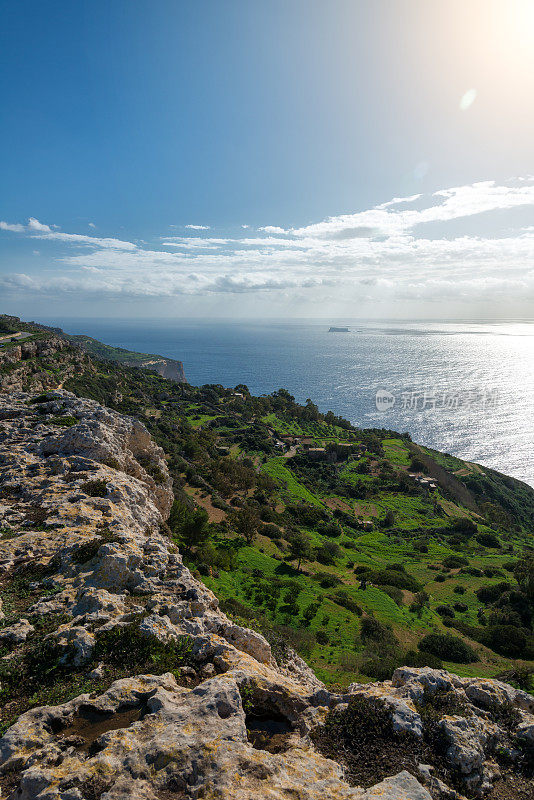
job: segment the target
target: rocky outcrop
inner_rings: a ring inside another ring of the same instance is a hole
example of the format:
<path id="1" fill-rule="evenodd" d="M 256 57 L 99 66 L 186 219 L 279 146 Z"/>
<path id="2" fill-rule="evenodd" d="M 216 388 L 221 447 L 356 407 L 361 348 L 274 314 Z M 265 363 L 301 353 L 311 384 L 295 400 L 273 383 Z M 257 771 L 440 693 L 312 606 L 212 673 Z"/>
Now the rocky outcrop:
<path id="1" fill-rule="evenodd" d="M 57 387 L 62 382 L 75 375 L 81 363 L 87 362 L 87 357 L 81 352 L 76 350 L 63 338 L 51 335 L 18 343 L 11 343 L 0 348 L 0 391 L 7 392 L 22 391 L 25 387 L 38 392 Z"/>
<path id="2" fill-rule="evenodd" d="M 18 392 L 2 399 L 0 410 L 0 589 L 5 590 L 21 574 L 32 576 L 30 586 L 44 589 L 15 619 L 8 606 L 0 640 L 10 645 L 4 666 L 28 645 L 40 620 L 59 620 L 44 637 L 58 649 L 59 663 L 67 663 L 89 680 L 106 675 L 106 657 L 95 663 L 99 635 L 136 626 L 140 636 L 155 642 L 188 642 L 190 662 L 179 671 L 123 676 L 96 693 L 84 692 L 64 703 L 27 709 L 6 731 L 0 742 L 0 785 L 11 800 L 120 800 L 133 797 L 148 800 L 265 800 L 431 800 L 431 796 L 460 796 L 422 765 L 416 777 L 403 769 L 366 789 L 348 783 L 343 765 L 318 753 L 310 736 L 334 708 L 343 708 L 357 695 L 382 698 L 397 729 L 421 737 L 425 723 L 420 714 L 420 699 L 445 690 L 462 698 L 464 714 L 444 715 L 441 723 L 448 746 L 446 757 L 469 791 L 483 793 L 499 773 L 492 764 L 493 744 L 506 734 L 490 713 L 497 703 L 511 705 L 521 717 L 517 733 L 526 741 L 532 738 L 534 698 L 496 681 L 458 678 L 442 671 L 398 669 L 391 683 L 351 686 L 345 694 L 330 693 L 295 653 L 279 668 L 263 635 L 236 624 L 220 611 L 216 596 L 188 572 L 174 543 L 161 531 L 173 498 L 164 456 L 141 423 L 59 389 L 41 398 Z M 265 732 L 255 737 L 257 724 Z"/>
<path id="3" fill-rule="evenodd" d="M 180 383 L 186 382 L 186 378 L 183 363 L 173 359 L 156 356 L 147 356 L 146 360 L 140 361 L 124 361 L 123 363 L 133 366 L 140 367 L 154 371 L 158 374 L 167 379 Z"/>

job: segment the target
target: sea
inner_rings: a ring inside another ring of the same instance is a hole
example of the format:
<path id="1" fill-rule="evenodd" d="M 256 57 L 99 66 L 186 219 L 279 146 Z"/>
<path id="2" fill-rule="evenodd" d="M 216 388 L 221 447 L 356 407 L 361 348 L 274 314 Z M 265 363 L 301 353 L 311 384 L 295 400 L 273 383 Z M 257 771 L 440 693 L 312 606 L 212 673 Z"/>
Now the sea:
<path id="1" fill-rule="evenodd" d="M 496 322 L 407 322 L 366 320 L 331 320 L 237 321 L 54 318 L 45 321 L 72 333 L 85 333 L 106 343 L 136 351 L 163 355 L 183 362 L 188 382 L 195 385 L 214 383 L 230 387 L 245 383 L 254 395 L 268 394 L 283 386 L 301 403 L 310 397 L 323 412 L 330 410 L 359 426 L 383 428 L 410 433 L 414 441 L 493 468 L 520 479 L 534 487 L 534 321 Z M 331 326 L 348 326 L 348 332 L 329 332 Z"/>

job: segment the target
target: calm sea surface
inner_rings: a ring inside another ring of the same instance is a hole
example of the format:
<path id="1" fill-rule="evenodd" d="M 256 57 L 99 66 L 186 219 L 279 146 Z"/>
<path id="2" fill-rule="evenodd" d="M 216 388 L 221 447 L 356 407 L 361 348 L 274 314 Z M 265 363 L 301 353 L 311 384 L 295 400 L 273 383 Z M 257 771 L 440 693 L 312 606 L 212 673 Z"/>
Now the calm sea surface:
<path id="1" fill-rule="evenodd" d="M 71 333 L 85 333 L 114 346 L 181 359 L 190 384 L 219 383 L 229 387 L 244 382 L 253 394 L 269 393 L 284 386 L 301 402 L 310 396 L 323 412 L 330 409 L 362 427 L 383 427 L 410 432 L 415 441 L 494 468 L 534 485 L 534 322 L 492 323 L 403 323 L 353 322 L 348 333 L 328 333 L 329 322 L 240 322 L 103 320 L 54 318 L 47 320 Z M 377 409 L 377 391 L 384 399 Z"/>

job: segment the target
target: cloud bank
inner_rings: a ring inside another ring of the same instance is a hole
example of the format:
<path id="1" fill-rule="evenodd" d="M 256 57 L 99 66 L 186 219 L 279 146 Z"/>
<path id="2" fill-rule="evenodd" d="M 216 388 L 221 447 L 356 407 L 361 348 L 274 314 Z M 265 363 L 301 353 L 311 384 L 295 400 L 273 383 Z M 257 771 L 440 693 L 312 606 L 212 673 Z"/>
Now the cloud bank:
<path id="1" fill-rule="evenodd" d="M 0 221 L 0 235 L 22 237 L 55 245 L 45 272 L 0 273 L 0 287 L 6 292 L 45 295 L 62 293 L 87 298 L 170 298 L 175 296 L 234 295 L 257 293 L 267 298 L 294 297 L 296 302 L 354 303 L 354 317 L 361 303 L 419 301 L 438 305 L 450 301 L 466 303 L 495 303 L 502 299 L 523 304 L 534 299 L 534 227 L 524 225 L 525 213 L 534 206 L 534 178 L 524 177 L 500 185 L 491 180 L 442 190 L 429 195 L 398 196 L 372 208 L 331 217 L 299 227 L 266 225 L 238 236 L 215 237 L 204 235 L 210 225 L 186 225 L 197 235 L 163 236 L 152 245 L 61 231 L 32 217 L 25 223 Z"/>

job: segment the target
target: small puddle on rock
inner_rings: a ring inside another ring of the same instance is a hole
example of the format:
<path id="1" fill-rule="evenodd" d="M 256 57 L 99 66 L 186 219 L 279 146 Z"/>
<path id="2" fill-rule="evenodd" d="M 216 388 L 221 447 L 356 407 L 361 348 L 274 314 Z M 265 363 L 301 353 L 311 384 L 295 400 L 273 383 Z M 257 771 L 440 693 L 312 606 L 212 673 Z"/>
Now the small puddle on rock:
<path id="1" fill-rule="evenodd" d="M 264 715 L 258 714 L 250 714 L 246 716 L 247 740 L 252 744 L 255 749 L 262 749 L 272 753 L 276 753 L 283 752 L 287 747 L 287 741 L 291 735 L 292 731 L 292 727 L 286 718 L 280 715 L 269 713 Z"/>
<path id="2" fill-rule="evenodd" d="M 144 716 L 146 709 L 145 704 L 132 707 L 120 708 L 115 712 L 103 712 L 88 706 L 81 706 L 71 724 L 62 729 L 61 734 L 62 739 L 72 739 L 77 749 L 91 755 L 99 751 L 99 747 L 95 743 L 101 735 L 110 731 L 127 728 Z"/>

